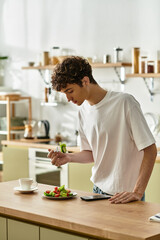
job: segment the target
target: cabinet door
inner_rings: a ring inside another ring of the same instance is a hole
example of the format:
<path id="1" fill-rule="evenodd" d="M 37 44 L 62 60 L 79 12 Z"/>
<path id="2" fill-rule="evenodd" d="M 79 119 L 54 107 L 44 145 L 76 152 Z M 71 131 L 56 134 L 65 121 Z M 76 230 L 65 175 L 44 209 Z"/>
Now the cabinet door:
<path id="1" fill-rule="evenodd" d="M 29 177 L 29 169 L 28 152 L 28 148 L 24 147 L 17 147 L 7 146 L 3 146 L 3 181 L 7 181 L 14 180 L 24 177 Z"/>
<path id="2" fill-rule="evenodd" d="M 8 240 L 39 240 L 39 227 L 34 225 L 18 221 L 14 220 L 8 219 Z"/>
<path id="3" fill-rule="evenodd" d="M 3 217 L 0 217 L 0 240 L 7 240 L 7 219 Z"/>
<path id="4" fill-rule="evenodd" d="M 74 235 L 67 233 L 62 232 L 54 230 L 41 227 L 40 228 L 40 240 L 86 240 L 89 238 L 86 238 L 79 236 Z"/>
<path id="5" fill-rule="evenodd" d="M 69 184 L 69 188 L 74 189 L 85 191 L 92 192 L 93 190 L 93 184 L 90 180 L 91 175 L 92 171 L 93 163 L 86 164 L 74 163 L 70 163 L 69 166 L 69 180 L 68 178 Z"/>
<path id="6" fill-rule="evenodd" d="M 160 178 L 160 163 L 156 162 L 158 163 L 155 163 L 152 174 L 151 175 L 148 185 L 146 189 L 145 195 L 145 199 L 147 202 L 160 203 L 160 192 L 159 188 Z"/>

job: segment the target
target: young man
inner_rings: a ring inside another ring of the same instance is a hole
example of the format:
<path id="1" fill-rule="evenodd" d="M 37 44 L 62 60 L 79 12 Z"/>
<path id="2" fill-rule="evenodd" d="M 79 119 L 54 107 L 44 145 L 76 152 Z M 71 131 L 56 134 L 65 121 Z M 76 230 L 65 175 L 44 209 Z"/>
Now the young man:
<path id="1" fill-rule="evenodd" d="M 69 57 L 56 67 L 53 73 L 52 80 L 52 85 L 53 89 L 60 91 L 66 94 L 68 100 L 81 107 L 79 113 L 79 132 L 81 140 L 81 151 L 78 153 L 65 153 L 50 151 L 48 156 L 51 160 L 52 164 L 59 166 L 71 162 L 85 163 L 94 162 L 91 179 L 94 185 L 93 192 L 114 195 L 110 198 L 111 203 L 125 203 L 137 200 L 141 200 L 143 196 L 153 168 L 157 152 L 154 139 L 143 116 L 140 106 L 133 96 L 126 93 L 122 93 L 107 91 L 100 87 L 94 79 L 92 75 L 92 70 L 90 65 L 85 59 L 78 57 Z"/>

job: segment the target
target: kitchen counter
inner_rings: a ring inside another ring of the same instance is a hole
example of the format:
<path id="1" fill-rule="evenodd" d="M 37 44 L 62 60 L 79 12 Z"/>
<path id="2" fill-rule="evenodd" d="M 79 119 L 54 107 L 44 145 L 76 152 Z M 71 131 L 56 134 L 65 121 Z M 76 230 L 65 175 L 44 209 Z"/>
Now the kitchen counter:
<path id="1" fill-rule="evenodd" d="M 52 229 L 56 229 L 62 232 L 67 232 L 71 234 L 79 235 L 88 238 L 120 240 L 160 240 L 160 223 L 151 222 L 147 219 L 160 211 L 160 204 L 148 203 L 138 201 L 126 204 L 112 204 L 107 200 L 87 202 L 81 200 L 79 196 L 89 195 L 89 193 L 80 191 L 72 190 L 77 192 L 77 197 L 65 200 L 53 200 L 42 198 L 43 192 L 48 189 L 51 189 L 51 186 L 40 184 L 38 184 L 38 191 L 31 194 L 22 194 L 13 190 L 14 187 L 18 186 L 18 181 L 11 181 L 0 183 L 0 190 L 1 194 L 0 199 L 0 217 L 15 219 L 19 221 L 31 223 L 35 225 Z"/>
<path id="2" fill-rule="evenodd" d="M 37 140 L 26 140 L 22 139 L 24 140 L 2 140 L 1 143 L 3 145 L 19 146 L 23 146 L 36 148 L 49 149 L 49 148 L 51 149 L 55 149 L 56 147 L 56 145 L 52 145 L 46 142 L 47 143 L 37 142 Z M 67 150 L 73 152 L 78 152 L 80 151 L 80 147 L 76 146 L 67 146 Z M 158 153 L 156 160 L 156 162 L 159 162 L 160 164 L 160 156 Z M 157 147 L 157 151 L 159 151 L 160 153 L 160 147 Z"/>
<path id="3" fill-rule="evenodd" d="M 35 148 L 50 149 L 55 149 L 57 145 L 55 143 L 54 145 L 47 142 L 43 142 L 42 138 L 41 141 L 37 139 L 35 140 L 36 139 L 31 140 L 21 139 L 23 140 L 19 139 L 21 140 L 2 140 L 1 143 L 3 145 L 20 146 Z M 67 146 L 67 150 L 73 152 L 79 152 L 80 150 L 81 149 L 77 146 Z"/>

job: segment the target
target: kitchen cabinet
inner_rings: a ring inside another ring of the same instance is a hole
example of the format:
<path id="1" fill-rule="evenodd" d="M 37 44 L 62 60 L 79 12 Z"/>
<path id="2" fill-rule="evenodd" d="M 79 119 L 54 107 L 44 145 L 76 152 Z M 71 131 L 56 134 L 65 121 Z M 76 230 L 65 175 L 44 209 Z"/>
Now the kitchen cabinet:
<path id="1" fill-rule="evenodd" d="M 2 149 L 3 149 L 3 181 L 7 181 L 14 180 L 24 177 L 29 177 L 29 170 L 28 151 L 28 147 L 14 146 L 6 146 L 4 145 Z"/>
<path id="2" fill-rule="evenodd" d="M 160 192 L 159 188 L 160 178 L 160 162 L 156 162 L 153 169 L 149 182 L 146 189 L 145 194 L 146 195 L 145 198 L 147 202 L 160 203 Z"/>
<path id="3" fill-rule="evenodd" d="M 8 240 L 7 237 L 7 219 L 3 217 L 0 217 L 0 240 Z"/>
<path id="4" fill-rule="evenodd" d="M 15 115 L 15 104 L 20 103 L 21 103 L 27 100 L 28 102 L 28 119 L 30 120 L 32 119 L 31 104 L 31 97 L 25 97 L 18 95 L 1 95 L 0 98 L 0 104 L 5 104 L 6 106 L 6 112 L 7 126 L 7 130 L 5 131 L 1 129 L 0 130 L 0 135 L 7 135 L 7 140 L 10 140 L 12 134 L 14 137 L 14 134 L 18 133 L 18 134 L 22 132 L 20 131 L 24 131 L 24 126 L 14 126 L 16 127 L 11 126 L 11 117 L 14 117 Z"/>
<path id="5" fill-rule="evenodd" d="M 81 190 L 89 192 L 93 192 L 93 184 L 90 180 L 90 179 L 92 172 L 92 168 L 94 164 L 94 163 L 83 164 L 79 163 L 69 163 L 68 170 L 69 171 L 68 178 L 69 178 L 68 181 L 69 188 L 74 189 Z"/>
<path id="6" fill-rule="evenodd" d="M 42 227 L 38 225 L 28 223 L 17 220 L 12 219 L 8 219 L 4 217 L 0 217 L 0 240 L 53 240 L 51 239 L 60 240 L 91 240 L 91 238 L 84 237 L 73 234 L 43 227 Z"/>
<path id="7" fill-rule="evenodd" d="M 39 228 L 38 226 L 27 223 L 22 222 L 10 219 L 8 219 L 8 240 L 39 240 Z"/>
<path id="8" fill-rule="evenodd" d="M 60 240 L 87 240 L 88 238 L 83 237 L 69 234 L 69 233 L 62 232 L 55 230 L 45 228 L 41 227 L 40 228 L 40 240 L 53 240 L 51 239 Z"/>

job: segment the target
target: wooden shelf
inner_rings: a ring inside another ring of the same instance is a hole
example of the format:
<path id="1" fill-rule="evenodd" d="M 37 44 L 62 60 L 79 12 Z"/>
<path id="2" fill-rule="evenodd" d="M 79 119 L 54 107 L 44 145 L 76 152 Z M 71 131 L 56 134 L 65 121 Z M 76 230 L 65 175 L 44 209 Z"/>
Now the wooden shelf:
<path id="1" fill-rule="evenodd" d="M 94 68 L 113 68 L 116 73 L 116 74 L 118 77 L 119 80 L 123 85 L 126 79 L 125 72 L 125 67 L 131 67 L 132 65 L 131 63 L 127 62 L 108 63 L 105 63 L 105 64 L 102 62 L 98 62 L 96 63 L 90 63 L 93 69 Z M 45 77 L 43 73 L 43 70 L 53 70 L 56 65 L 47 65 L 45 66 L 37 66 L 29 67 L 31 66 L 23 67 L 22 68 L 22 69 L 27 70 L 37 70 L 39 71 L 44 82 L 48 85 L 48 83 L 45 79 Z M 120 70 L 119 72 L 117 69 L 118 67 Z"/>
<path id="2" fill-rule="evenodd" d="M 10 134 L 20 134 L 24 133 L 24 130 L 10 130 Z M 8 135 L 8 131 L 6 130 L 0 130 L 0 135 Z"/>
<path id="3" fill-rule="evenodd" d="M 29 70 L 53 70 L 56 65 L 48 65 L 44 66 L 37 66 L 29 67 L 31 66 L 23 67 L 22 68 L 22 69 Z"/>
<path id="4" fill-rule="evenodd" d="M 140 77 L 145 78 L 160 78 L 160 73 L 145 73 L 141 74 L 126 74 L 126 78 L 133 78 L 131 77 L 136 78 Z"/>
<path id="5" fill-rule="evenodd" d="M 132 64 L 128 62 L 124 62 L 110 63 L 105 63 L 105 64 L 101 62 L 96 62 L 98 63 L 91 63 L 91 66 L 94 68 L 105 68 L 120 67 L 131 67 L 132 65 Z M 56 65 L 48 65 L 44 66 L 37 66 L 29 67 L 31 66 L 23 67 L 22 68 L 22 69 L 29 70 L 53 70 Z"/>
<path id="6" fill-rule="evenodd" d="M 118 62 L 116 63 L 104 63 L 106 64 L 102 63 L 93 63 L 90 65 L 94 68 L 106 68 L 121 67 L 130 67 L 133 65 L 131 63 L 127 62 Z"/>

